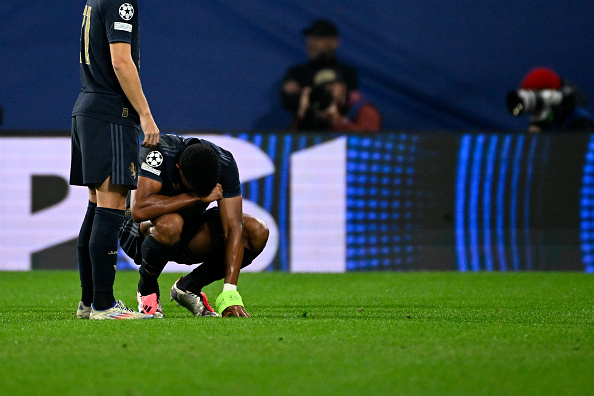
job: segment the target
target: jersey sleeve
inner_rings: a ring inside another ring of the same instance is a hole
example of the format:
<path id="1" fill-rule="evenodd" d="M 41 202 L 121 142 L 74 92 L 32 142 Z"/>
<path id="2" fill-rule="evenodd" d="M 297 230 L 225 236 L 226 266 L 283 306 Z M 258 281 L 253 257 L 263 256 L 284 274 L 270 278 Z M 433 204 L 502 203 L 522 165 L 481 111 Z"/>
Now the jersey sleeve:
<path id="1" fill-rule="evenodd" d="M 104 6 L 103 12 L 105 27 L 109 43 L 118 42 L 132 43 L 132 35 L 138 28 L 138 8 L 136 0 L 108 0 Z"/>
<path id="2" fill-rule="evenodd" d="M 165 165 L 164 156 L 159 147 L 153 148 L 146 148 L 142 147 L 140 151 L 139 156 L 139 160 L 140 166 L 139 175 L 157 181 L 162 184 L 163 180 L 162 174 L 165 170 Z"/>
<path id="3" fill-rule="evenodd" d="M 234 158 L 230 152 L 226 152 L 227 156 L 226 163 L 222 166 L 221 170 L 220 183 L 223 189 L 223 198 L 231 198 L 239 196 L 242 194 L 238 168 L 236 162 Z"/>

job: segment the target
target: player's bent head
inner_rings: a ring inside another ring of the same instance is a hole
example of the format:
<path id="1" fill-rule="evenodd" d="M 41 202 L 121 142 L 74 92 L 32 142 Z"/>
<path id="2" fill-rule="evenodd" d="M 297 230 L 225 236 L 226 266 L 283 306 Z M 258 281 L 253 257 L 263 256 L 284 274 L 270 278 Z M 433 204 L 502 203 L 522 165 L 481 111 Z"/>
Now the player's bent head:
<path id="1" fill-rule="evenodd" d="M 180 160 L 180 169 L 183 175 L 194 191 L 203 196 L 208 196 L 218 182 L 220 173 L 220 164 L 218 156 L 214 150 L 209 146 L 199 143 L 188 146 L 184 151 Z"/>

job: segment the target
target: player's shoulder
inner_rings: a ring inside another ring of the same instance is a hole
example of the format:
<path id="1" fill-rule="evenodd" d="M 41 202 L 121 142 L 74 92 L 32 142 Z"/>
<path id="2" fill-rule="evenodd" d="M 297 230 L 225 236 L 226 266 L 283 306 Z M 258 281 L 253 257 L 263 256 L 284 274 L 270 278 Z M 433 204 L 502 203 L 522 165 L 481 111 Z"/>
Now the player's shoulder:
<path id="1" fill-rule="evenodd" d="M 210 147 L 215 151 L 222 163 L 227 163 L 233 160 L 233 154 L 228 150 L 210 141 L 203 139 L 199 139 L 201 143 L 206 145 Z"/>
<path id="2" fill-rule="evenodd" d="M 132 20 L 137 13 L 138 7 L 137 0 L 88 0 L 88 5 L 94 6 L 102 12 L 106 14 L 114 14 L 113 17 L 119 16 L 119 20 L 120 19 L 127 21 Z"/>
<path id="3" fill-rule="evenodd" d="M 170 153 L 168 152 L 174 151 L 179 144 L 180 139 L 176 136 L 167 134 L 168 135 L 160 135 L 159 142 L 156 147 L 140 147 L 140 154 L 142 158 L 153 152 Z"/>
<path id="4" fill-rule="evenodd" d="M 185 138 L 182 137 L 175 134 L 164 134 L 160 136 L 158 145 L 161 146 L 170 146 L 178 144 L 183 142 Z"/>
<path id="5" fill-rule="evenodd" d="M 129 5 L 135 7 L 136 7 L 138 3 L 137 0 L 87 0 L 89 3 L 92 2 L 103 5 L 111 5 L 109 6 L 117 5 L 118 7 L 124 5 Z M 124 8 L 128 8 L 126 7 L 121 7 Z"/>
<path id="6" fill-rule="evenodd" d="M 174 134 L 166 134 L 160 136 L 160 140 L 156 148 L 164 154 L 168 156 L 176 157 L 178 152 L 184 147 L 185 147 L 187 138 L 182 137 Z"/>
<path id="7" fill-rule="evenodd" d="M 221 147 L 211 141 L 205 139 L 197 138 L 196 140 L 200 142 L 202 144 L 214 149 L 216 151 L 222 149 Z"/>

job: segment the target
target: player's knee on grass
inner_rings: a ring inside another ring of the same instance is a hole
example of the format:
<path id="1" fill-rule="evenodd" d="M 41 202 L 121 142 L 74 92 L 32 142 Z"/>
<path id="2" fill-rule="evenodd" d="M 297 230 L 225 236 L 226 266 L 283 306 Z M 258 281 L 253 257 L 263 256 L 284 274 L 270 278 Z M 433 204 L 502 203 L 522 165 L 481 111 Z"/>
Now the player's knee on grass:
<path id="1" fill-rule="evenodd" d="M 179 242 L 182 233 L 184 222 L 183 217 L 176 213 L 172 213 L 159 217 L 157 220 L 153 221 L 152 235 L 155 240 L 165 245 L 172 246 Z"/>

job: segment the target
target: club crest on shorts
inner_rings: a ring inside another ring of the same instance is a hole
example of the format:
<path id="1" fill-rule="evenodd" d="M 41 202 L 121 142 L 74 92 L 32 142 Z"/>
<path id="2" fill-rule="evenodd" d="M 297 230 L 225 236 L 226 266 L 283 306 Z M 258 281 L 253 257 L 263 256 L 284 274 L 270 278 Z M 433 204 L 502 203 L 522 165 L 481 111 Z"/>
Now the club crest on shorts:
<path id="1" fill-rule="evenodd" d="M 130 170 L 132 179 L 134 179 L 135 180 L 137 176 L 137 172 L 135 163 L 133 162 L 132 161 L 129 170 Z"/>
<path id="2" fill-rule="evenodd" d="M 163 158 L 162 154 L 158 151 L 151 151 L 146 157 L 146 162 L 149 166 L 154 167 L 158 167 L 162 164 L 163 160 Z"/>
<path id="3" fill-rule="evenodd" d="M 129 3 L 123 3 L 119 8 L 119 13 L 121 18 L 127 21 L 131 20 L 133 18 L 134 14 L 134 7 Z"/>

